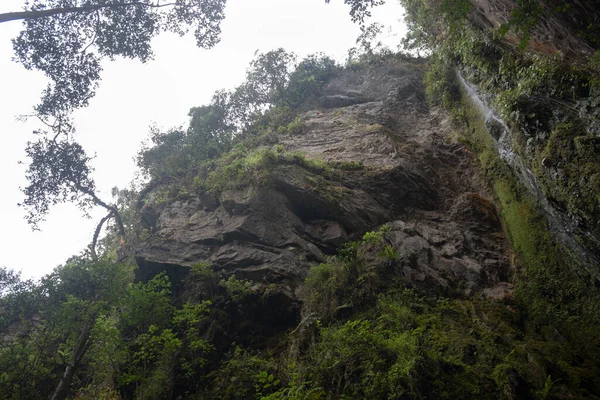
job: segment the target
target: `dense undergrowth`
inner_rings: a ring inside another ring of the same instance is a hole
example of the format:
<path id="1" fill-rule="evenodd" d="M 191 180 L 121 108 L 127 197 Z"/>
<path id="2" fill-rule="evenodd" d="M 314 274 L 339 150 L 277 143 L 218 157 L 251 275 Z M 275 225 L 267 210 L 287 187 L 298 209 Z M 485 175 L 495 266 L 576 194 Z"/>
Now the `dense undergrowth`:
<path id="1" fill-rule="evenodd" d="M 534 264 L 547 261 L 542 239 L 534 237 L 531 249 L 518 248 L 524 259 L 522 264 L 531 270 L 526 276 L 520 276 L 516 296 L 502 301 L 456 299 L 423 294 L 407 289 L 400 278 L 401 255 L 388 250 L 384 226 L 381 231 L 367 233 L 361 241 L 349 243 L 327 262 L 311 269 L 304 288 L 303 321 L 284 341 L 288 347 L 269 357 L 257 354 L 253 359 L 246 354 L 246 377 L 260 363 L 278 384 L 260 387 L 260 374 L 255 375 L 256 398 L 330 399 L 337 398 L 416 398 L 464 399 L 481 398 L 593 398 L 598 389 L 598 327 L 590 318 L 583 320 L 581 309 L 598 303 L 596 298 L 577 297 L 573 292 L 564 296 L 566 291 L 581 289 L 576 277 L 566 274 L 553 276 L 559 266 Z M 228 393 L 227 399 L 246 399 L 247 393 L 242 388 Z M 232 363 L 241 368 L 240 359 L 234 356 L 227 364 Z M 528 205 L 512 198 L 515 207 L 524 208 Z M 557 280 L 568 280 L 564 286 L 557 288 Z M 515 243 L 522 238 L 512 236 Z M 508 221 L 508 227 L 517 228 Z"/>

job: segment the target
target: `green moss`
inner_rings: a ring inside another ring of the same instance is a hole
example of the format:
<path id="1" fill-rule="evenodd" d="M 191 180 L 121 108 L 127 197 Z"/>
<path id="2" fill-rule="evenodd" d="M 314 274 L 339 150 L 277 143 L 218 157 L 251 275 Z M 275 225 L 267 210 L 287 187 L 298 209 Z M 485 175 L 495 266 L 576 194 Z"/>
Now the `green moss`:
<path id="1" fill-rule="evenodd" d="M 278 165 L 289 164 L 299 165 L 309 171 L 327 175 L 331 173 L 332 167 L 325 161 L 306 157 L 302 152 L 287 152 L 282 145 L 278 144 L 272 147 L 262 147 L 251 150 L 241 144 L 215 162 L 212 171 L 208 173 L 205 179 L 200 178 L 194 181 L 196 189 L 201 189 L 216 192 L 226 189 L 249 185 L 260 186 L 269 186 L 271 173 Z"/>
<path id="2" fill-rule="evenodd" d="M 600 156 L 600 141 L 597 137 L 587 134 L 582 126 L 572 123 L 563 123 L 556 126 L 552 131 L 542 150 L 536 153 L 533 163 L 533 170 L 538 177 L 547 197 L 563 204 L 571 215 L 582 220 L 592 229 L 600 223 L 600 165 L 597 161 Z"/>
<path id="3" fill-rule="evenodd" d="M 593 397 L 599 381 L 586 369 L 599 370 L 594 361 L 598 356 L 598 350 L 590 350 L 600 341 L 600 297 L 598 291 L 577 265 L 576 259 L 556 243 L 545 220 L 538 211 L 534 200 L 513 174 L 511 169 L 498 155 L 494 139 L 490 135 L 478 110 L 465 95 L 460 100 L 446 103 L 461 139 L 470 149 L 497 201 L 505 231 L 515 250 L 515 303 L 509 309 L 514 311 L 516 320 L 511 321 L 508 315 L 487 315 L 486 320 L 504 324 L 503 342 L 485 340 L 486 349 L 477 350 L 494 356 L 480 366 L 488 370 L 499 397 L 512 398 L 521 396 L 543 398 L 576 396 Z M 595 182 L 597 169 L 594 140 L 590 136 L 578 133 L 573 125 L 558 125 L 551 134 L 542 152 L 535 155 L 538 165 L 550 166 L 562 162 L 567 173 L 587 182 Z M 432 359 L 439 351 L 459 362 L 460 352 L 452 349 L 457 345 L 464 348 L 464 333 L 453 337 L 445 329 L 434 328 Z M 555 198 L 563 191 L 565 195 L 570 191 L 574 209 L 585 209 L 586 193 L 582 193 L 576 185 L 561 184 L 559 179 L 558 188 L 548 189 L 548 197 Z M 441 98 L 447 93 L 453 93 L 454 84 L 445 84 L 431 90 Z M 597 188 L 590 188 L 587 200 L 591 204 L 597 204 Z M 460 314 L 443 323 L 449 328 Z M 430 326 L 437 326 L 436 318 L 431 317 Z M 516 324 L 517 320 L 525 321 L 522 327 Z M 580 347 L 580 343 L 585 343 L 586 350 Z M 564 164 L 573 165 L 571 169 Z M 534 171 L 540 177 L 540 171 Z"/>
<path id="4" fill-rule="evenodd" d="M 501 207 L 501 212 L 502 218 L 506 225 L 510 240 L 514 245 L 516 250 L 523 258 L 524 263 L 529 266 L 534 265 L 546 265 L 553 260 L 548 260 L 553 252 L 547 247 L 551 240 L 545 220 L 540 217 L 532 207 L 531 200 L 518 195 L 513 184 L 506 180 L 502 179 L 496 181 L 493 186 Z"/>
<path id="5" fill-rule="evenodd" d="M 364 164 L 360 161 L 344 161 L 342 162 L 332 163 L 332 166 L 337 169 L 348 171 L 353 171 L 365 169 L 365 168 Z"/>
<path id="6" fill-rule="evenodd" d="M 496 196 L 505 230 L 517 254 L 516 294 L 527 308 L 531 318 L 538 318 L 555 321 L 563 320 L 573 313 L 584 317 L 586 321 L 596 323 L 600 322 L 596 315 L 600 298 L 597 290 L 589 284 L 584 277 L 578 276 L 575 261 L 564 249 L 557 246 L 545 219 L 539 214 L 534 200 L 513 174 L 509 166 L 499 157 L 494 139 L 489 134 L 479 110 L 475 107 L 465 95 L 461 102 L 455 103 L 451 111 L 454 123 L 461 132 L 463 140 L 472 151 L 479 162 L 484 177 Z M 553 146 L 555 139 L 551 139 L 548 146 Z"/>

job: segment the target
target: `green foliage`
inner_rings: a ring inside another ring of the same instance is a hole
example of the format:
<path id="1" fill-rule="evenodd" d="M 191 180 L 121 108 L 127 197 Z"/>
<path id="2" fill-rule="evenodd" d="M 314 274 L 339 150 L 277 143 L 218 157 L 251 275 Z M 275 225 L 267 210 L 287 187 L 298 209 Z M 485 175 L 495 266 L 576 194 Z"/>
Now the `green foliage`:
<path id="1" fill-rule="evenodd" d="M 269 377 L 274 375 L 269 371 L 274 371 L 276 367 L 272 359 L 255 355 L 239 347 L 235 347 L 227 356 L 225 361 L 218 370 L 214 372 L 212 377 L 213 395 L 226 400 L 245 400 L 253 398 L 260 398 L 276 390 L 272 382 L 269 387 L 265 388 L 268 383 Z M 275 379 L 273 376 L 273 383 Z"/>
<path id="2" fill-rule="evenodd" d="M 397 252 L 394 248 L 394 247 L 390 245 L 386 245 L 382 251 L 378 253 L 378 256 L 393 262 L 397 262 L 399 258 L 399 256 Z"/>
<path id="3" fill-rule="evenodd" d="M 381 232 L 380 232 L 370 231 L 372 232 L 367 232 L 363 235 L 362 240 L 365 243 L 369 244 L 373 244 L 378 242 L 382 239 L 382 235 Z"/>
<path id="4" fill-rule="evenodd" d="M 29 319 L 37 312 L 38 302 L 39 299 L 36 292 L 35 283 L 31 280 L 22 280 L 21 274 L 5 267 L 0 267 L 0 332 L 5 332 L 14 323 L 21 319 Z"/>
<path id="5" fill-rule="evenodd" d="M 311 382 L 302 382 L 298 383 L 291 381 L 289 386 L 281 389 L 269 395 L 265 396 L 261 395 L 260 400 L 276 400 L 280 399 L 299 400 L 316 400 L 325 398 L 325 395 L 321 387 L 313 387 Z"/>
<path id="6" fill-rule="evenodd" d="M 462 28 L 462 23 L 466 21 L 468 16 L 472 9 L 473 5 L 470 0 L 443 0 L 440 6 L 440 10 L 451 29 L 457 30 Z"/>
<path id="7" fill-rule="evenodd" d="M 333 164 L 335 168 L 337 168 L 341 170 L 350 171 L 354 171 L 361 170 L 365 169 L 365 168 L 364 164 L 360 161 L 342 161 L 344 162 L 340 162 Z"/>
<path id="8" fill-rule="evenodd" d="M 21 205 L 28 210 L 27 221 L 36 230 L 40 222 L 42 222 L 49 211 L 51 206 L 62 202 L 73 201 L 84 211 L 88 211 L 95 202 L 95 184 L 91 176 L 92 169 L 89 165 L 90 158 L 79 144 L 68 140 L 50 140 L 43 137 L 35 142 L 28 142 L 26 152 L 31 161 L 25 174 L 29 184 L 23 191 L 25 199 Z"/>
<path id="9" fill-rule="evenodd" d="M 15 59 L 29 69 L 41 70 L 52 81 L 44 92 L 41 103 L 36 107 L 36 112 L 44 116 L 64 116 L 73 110 L 87 105 L 100 80 L 101 62 L 103 58 L 113 59 L 118 56 L 146 61 L 152 58 L 151 40 L 162 31 L 170 31 L 182 35 L 194 28 L 198 47 L 212 48 L 219 41 L 220 23 L 224 17 L 225 0 L 212 1 L 208 3 L 187 0 L 167 5 L 153 3 L 148 0 L 131 3 L 126 2 L 110 4 L 100 1 L 72 1 L 66 4 L 58 0 L 35 0 L 25 4 L 24 29 L 14 41 Z"/>
<path id="10" fill-rule="evenodd" d="M 412 290 L 393 289 L 378 295 L 376 303 L 342 321 L 328 325 L 316 320 L 314 341 L 290 368 L 296 376 L 304 376 L 304 382 L 312 388 L 321 388 L 330 395 L 324 398 L 438 398 L 442 399 L 501 398 L 532 398 L 549 394 L 548 390 L 586 397 L 587 389 L 578 383 L 576 376 L 583 373 L 586 380 L 593 375 L 574 366 L 582 364 L 570 357 L 576 353 L 583 356 L 594 344 L 584 350 L 537 330 L 524 330 L 520 322 L 522 318 L 517 305 L 509 300 L 498 302 L 487 300 L 457 300 L 421 296 Z M 586 336 L 593 343 L 597 343 L 597 336 Z M 554 378 L 549 386 L 549 370 Z M 569 381 L 569 387 L 562 381 Z"/>
<path id="11" fill-rule="evenodd" d="M 321 94 L 322 89 L 326 83 L 333 79 L 342 70 L 333 59 L 321 53 L 317 53 L 308 56 L 299 63 L 291 74 L 288 82 L 282 97 L 284 103 L 290 107 L 296 107 L 309 100 L 313 100 Z"/>
<path id="12" fill-rule="evenodd" d="M 499 30 L 499 35 L 503 37 L 513 27 L 516 34 L 520 33 L 522 37 L 519 45 L 522 50 L 526 48 L 531 36 L 531 32 L 544 12 L 544 8 L 540 1 L 522 0 L 518 0 L 516 7 L 512 9 L 510 18 L 508 23 L 502 25 Z"/>
<path id="13" fill-rule="evenodd" d="M 10 340 L 0 343 L 0 398 L 21 398 L 36 399 L 47 398 L 48 393 L 54 393 L 59 380 L 65 380 L 68 388 L 69 383 L 63 375 L 66 366 L 70 365 L 77 374 L 80 370 L 80 366 L 94 355 L 90 351 L 91 341 L 105 337 L 96 327 L 102 324 L 113 309 L 118 305 L 131 278 L 131 269 L 119 264 L 106 261 L 91 262 L 82 258 L 73 258 L 36 284 L 27 281 L 24 285 L 14 283 L 19 290 L 8 292 L 1 302 L 17 299 L 13 297 L 16 293 L 21 297 L 20 301 L 24 307 L 34 306 L 33 310 L 17 307 L 26 312 L 11 316 L 11 322 L 3 328 L 2 336 L 9 334 Z M 99 365 L 101 360 L 94 358 Z"/>
<path id="14" fill-rule="evenodd" d="M 393 229 L 391 225 L 386 223 L 386 224 L 381 225 L 379 229 L 380 232 L 391 232 Z"/>
<path id="15" fill-rule="evenodd" d="M 252 287 L 252 282 L 245 280 L 240 280 L 236 279 L 235 275 L 231 275 L 228 279 L 221 279 L 219 283 L 222 287 L 224 287 L 228 295 L 233 302 L 242 302 L 246 296 L 250 295 Z"/>
<path id="16" fill-rule="evenodd" d="M 171 370 L 171 366 L 175 361 L 176 354 L 183 344 L 170 329 L 159 330 L 156 326 L 151 325 L 146 333 L 138 335 L 135 342 L 135 350 L 132 355 L 131 366 L 136 369 L 137 374 L 128 376 L 127 382 L 121 378 L 120 383 L 135 383 L 137 387 L 136 391 L 141 398 L 157 398 L 164 397 L 169 389 L 168 381 Z"/>
<path id="17" fill-rule="evenodd" d="M 286 152 L 282 145 L 276 145 L 271 148 L 265 147 L 250 150 L 245 146 L 240 144 L 235 147 L 216 162 L 215 166 L 205 179 L 198 177 L 193 181 L 196 187 L 215 192 L 230 188 L 253 185 L 258 186 L 269 186 L 271 173 L 278 165 L 295 164 L 307 170 L 321 174 L 329 174 L 332 170 L 332 166 L 321 160 L 307 158 L 304 154 L 297 152 Z"/>
<path id="18" fill-rule="evenodd" d="M 383 0 L 344 0 L 344 4 L 350 5 L 350 15 L 353 22 L 357 22 L 361 24 L 361 28 L 366 18 L 371 17 L 370 9 L 377 6 L 384 4 L 386 2 Z M 331 0 L 326 0 L 327 4 Z"/>
<path id="19" fill-rule="evenodd" d="M 252 184 L 259 186 L 268 184 L 269 173 L 278 161 L 280 154 L 268 148 L 260 148 L 251 152 L 244 146 L 237 146 L 233 150 L 224 156 L 219 162 L 216 168 L 210 172 L 204 183 L 199 183 L 211 191 L 219 191 L 231 187 Z"/>
<path id="20" fill-rule="evenodd" d="M 427 70 L 424 79 L 425 83 L 426 95 L 429 103 L 437 105 L 440 105 L 445 108 L 450 108 L 457 100 L 459 96 L 459 90 L 456 78 L 456 73 L 449 63 L 439 60 L 440 61 L 434 59 L 430 66 Z"/>
<path id="21" fill-rule="evenodd" d="M 361 29 L 361 33 L 356 40 L 356 46 L 348 50 L 348 57 L 347 64 L 348 66 L 368 60 L 372 60 L 379 56 L 390 53 L 390 50 L 385 47 L 382 42 L 378 40 L 383 31 L 384 27 L 382 24 L 377 23 L 373 23 L 368 26 L 363 26 Z"/>
<path id="22" fill-rule="evenodd" d="M 400 0 L 405 9 L 405 20 L 407 24 L 408 32 L 403 40 L 403 44 L 406 50 L 426 51 L 431 50 L 439 46 L 437 38 L 442 35 L 447 39 L 448 37 L 452 38 L 456 35 L 460 35 L 462 30 L 465 26 L 467 17 L 472 7 L 471 0 L 460 0 L 456 1 L 446 0 L 439 2 L 433 2 L 425 0 Z"/>
<path id="23" fill-rule="evenodd" d="M 303 125 L 303 121 L 300 117 L 296 117 L 294 120 L 285 126 L 281 126 L 277 129 L 277 133 L 280 134 L 297 134 L 302 132 Z"/>
<path id="24" fill-rule="evenodd" d="M 326 389 L 336 397 L 349 398 L 365 397 L 370 398 L 397 398 L 407 393 L 412 383 L 411 378 L 418 360 L 417 339 L 411 332 L 396 333 L 388 330 L 382 325 L 377 325 L 367 320 L 358 319 L 320 330 L 319 343 L 312 350 L 321 354 L 313 375 L 319 378 L 319 382 L 327 383 Z"/>
<path id="25" fill-rule="evenodd" d="M 200 262 L 193 265 L 192 266 L 190 270 L 192 276 L 198 278 L 202 280 L 209 279 L 214 273 L 211 267 L 211 263 L 204 261 L 206 262 Z"/>
<path id="26" fill-rule="evenodd" d="M 117 316 L 113 314 L 101 315 L 96 321 L 92 333 L 91 346 L 89 352 L 89 368 L 95 372 L 94 379 L 94 385 L 90 385 L 90 389 L 93 387 L 108 387 L 114 389 L 112 383 L 118 372 L 116 366 L 123 365 L 127 359 L 127 349 L 123 344 Z M 88 393 L 89 398 L 93 398 L 92 394 Z"/>
<path id="27" fill-rule="evenodd" d="M 257 382 L 256 388 L 257 392 L 261 394 L 261 398 L 263 392 L 269 392 L 274 390 L 280 385 L 281 381 L 278 379 L 276 379 L 274 375 L 269 373 L 265 371 L 262 371 L 257 374 Z"/>
<path id="28" fill-rule="evenodd" d="M 152 146 L 142 149 L 138 155 L 138 165 L 150 177 L 157 179 L 173 176 L 184 175 L 189 172 L 194 172 L 208 160 L 216 158 L 231 148 L 236 130 L 235 122 L 231 121 L 231 94 L 221 91 L 215 93 L 210 104 L 205 106 L 192 108 L 189 114 L 191 118 L 189 128 L 185 131 L 180 128 L 174 129 L 164 133 L 155 127 L 151 129 L 151 138 Z"/>
<path id="29" fill-rule="evenodd" d="M 247 147 L 255 148 L 265 144 L 278 133 L 299 133 L 302 129 L 302 121 L 292 110 L 303 102 L 314 101 L 319 94 L 324 83 L 332 79 L 340 70 L 335 61 L 321 54 L 310 55 L 298 63 L 294 54 L 279 49 L 255 56 L 247 71 L 246 81 L 232 91 L 216 91 L 209 105 L 193 108 L 190 112 L 191 121 L 188 129 L 174 128 L 165 133 L 155 128 L 151 129 L 150 144 L 138 153 L 138 165 L 146 175 L 156 180 L 171 180 L 194 175 L 209 167 L 218 159 L 221 166 L 241 157 Z M 244 167 L 238 163 L 224 174 L 230 179 Z"/>
<path id="30" fill-rule="evenodd" d="M 138 283 L 131 286 L 127 293 L 127 299 L 124 311 L 124 315 L 121 318 L 121 325 L 126 335 L 131 332 L 132 337 L 139 333 L 148 331 L 151 326 L 162 328 L 166 326 L 170 320 L 174 311 L 170 301 L 171 294 L 170 283 L 165 274 L 160 274 L 155 277 L 146 283 Z"/>
<path id="31" fill-rule="evenodd" d="M 341 313 L 368 305 L 374 301 L 378 292 L 394 282 L 393 272 L 389 271 L 382 265 L 371 265 L 367 261 L 370 251 L 381 252 L 387 260 L 396 259 L 398 256 L 394 249 L 384 245 L 384 232 L 366 232 L 360 242 L 349 242 L 341 248 L 337 256 L 328 258 L 327 262 L 311 268 L 305 282 L 304 292 L 307 294 L 304 300 L 307 315 L 312 313 L 326 321 L 333 319 Z M 383 276 L 384 272 L 391 272 L 388 277 Z"/>

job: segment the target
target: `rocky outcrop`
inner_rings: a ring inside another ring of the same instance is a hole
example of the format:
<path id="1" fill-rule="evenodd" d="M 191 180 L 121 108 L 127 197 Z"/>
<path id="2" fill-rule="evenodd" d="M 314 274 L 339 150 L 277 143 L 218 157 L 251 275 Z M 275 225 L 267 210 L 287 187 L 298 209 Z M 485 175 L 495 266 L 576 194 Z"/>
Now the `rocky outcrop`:
<path id="1" fill-rule="evenodd" d="M 360 71 L 346 71 L 329 83 L 315 108 L 301 114 L 302 129 L 278 135 L 278 141 L 285 149 L 329 162 L 333 170 L 315 170 L 295 163 L 280 163 L 271 169 L 269 185 L 248 185 L 215 193 L 201 192 L 160 205 L 147 204 L 141 211 L 152 235 L 136 252 L 141 272 L 164 270 L 177 276 L 196 263 L 207 262 L 215 269 L 255 283 L 255 289 L 270 287 L 269 292 L 295 299 L 310 266 L 322 262 L 343 243 L 389 222 L 391 229 L 384 237 L 399 255 L 396 269 L 401 272 L 406 283 L 420 288 L 470 296 L 478 294 L 500 297 L 507 293 L 510 268 L 507 258 L 507 245 L 495 210 L 486 197 L 464 147 L 452 141 L 446 116 L 438 109 L 428 107 L 424 99 L 420 62 L 395 59 Z"/>

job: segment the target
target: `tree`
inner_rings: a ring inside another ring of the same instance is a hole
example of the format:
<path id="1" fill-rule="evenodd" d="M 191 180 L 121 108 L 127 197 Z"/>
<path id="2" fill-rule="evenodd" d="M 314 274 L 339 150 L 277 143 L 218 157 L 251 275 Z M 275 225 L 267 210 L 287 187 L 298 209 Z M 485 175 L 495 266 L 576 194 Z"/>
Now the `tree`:
<path id="1" fill-rule="evenodd" d="M 370 8 L 377 6 L 385 4 L 385 0 L 344 0 L 344 4 L 350 5 L 351 9 L 350 11 L 350 15 L 353 22 L 357 22 L 363 25 L 366 18 L 371 17 Z M 326 0 L 326 4 L 330 2 L 330 0 Z"/>
<path id="2" fill-rule="evenodd" d="M 211 48 L 219 41 L 220 24 L 224 17 L 225 0 L 27 0 L 23 11 L 0 14 L 0 23 L 23 19 L 24 29 L 14 41 L 15 59 L 29 69 L 36 69 L 44 72 L 51 82 L 43 93 L 41 101 L 35 108 L 36 114 L 43 117 L 66 118 L 70 111 L 87 105 L 94 93 L 100 79 L 102 57 L 112 59 L 118 56 L 146 61 L 152 59 L 151 39 L 161 32 L 168 31 L 183 35 L 193 28 L 198 47 Z M 369 8 L 382 4 L 385 0 L 344 0 L 351 8 L 350 14 L 353 21 L 362 23 L 370 15 Z"/>
<path id="3" fill-rule="evenodd" d="M 33 0 L 26 3 L 24 12 L 0 14 L 0 22 L 23 19 L 24 29 L 14 41 L 15 59 L 29 69 L 36 69 L 45 73 L 51 81 L 35 109 L 37 114 L 45 117 L 64 118 L 73 110 L 87 105 L 97 86 L 102 68 L 100 62 L 102 58 L 113 59 L 118 56 L 146 61 L 152 59 L 151 39 L 161 32 L 168 31 L 183 35 L 193 28 L 198 47 L 211 48 L 219 41 L 220 24 L 224 17 L 225 0 Z"/>
<path id="4" fill-rule="evenodd" d="M 124 240 L 126 233 L 120 214 L 116 206 L 106 203 L 97 196 L 94 181 L 91 177 L 92 168 L 88 165 L 91 158 L 87 156 L 82 146 L 68 138 L 59 138 L 57 134 L 52 140 L 45 136 L 43 132 L 37 132 L 42 136 L 37 142 L 28 142 L 26 152 L 31 162 L 25 174 L 29 184 L 23 191 L 25 199 L 21 205 L 28 209 L 27 221 L 35 230 L 48 213 L 51 206 L 61 202 L 71 201 L 76 203 L 82 211 L 87 211 L 92 206 L 101 206 L 109 212 L 107 218 L 103 219 L 97 229 L 91 249 L 95 259 L 95 246 L 101 226 L 109 218 L 114 218 L 120 237 Z"/>
<path id="5" fill-rule="evenodd" d="M 67 397 L 73 379 L 93 343 L 92 333 L 98 317 L 109 314 L 113 307 L 122 301 L 131 280 L 130 269 L 122 265 L 105 260 L 91 262 L 85 259 L 74 257 L 65 265 L 58 268 L 51 274 L 42 279 L 45 286 L 51 312 L 48 317 L 55 321 L 59 321 L 62 326 L 58 335 L 62 341 L 61 345 L 64 354 L 61 367 L 64 367 L 64 371 L 53 393 L 52 400 L 61 400 Z"/>
<path id="6" fill-rule="evenodd" d="M 20 273 L 6 268 L 7 267 L 0 267 L 0 335 L 11 337 L 8 331 L 11 326 L 21 318 L 30 318 L 36 311 L 36 297 L 34 293 L 34 282 L 31 280 L 22 280 Z"/>
<path id="7" fill-rule="evenodd" d="M 0 341 L 0 398 L 48 399 L 53 392 L 52 399 L 64 399 L 68 394 L 71 383 L 82 371 L 92 345 L 95 340 L 94 330 L 98 320 L 112 313 L 123 301 L 132 280 L 132 268 L 106 260 L 93 261 L 80 257 L 72 257 L 66 264 L 57 268 L 38 283 L 20 281 L 19 276 L 9 271 L 0 270 L 0 285 L 4 290 L 0 297 L 0 317 L 8 317 L 10 323 L 0 327 L 0 334 L 4 339 Z M 6 290 L 7 282 L 11 286 Z"/>

